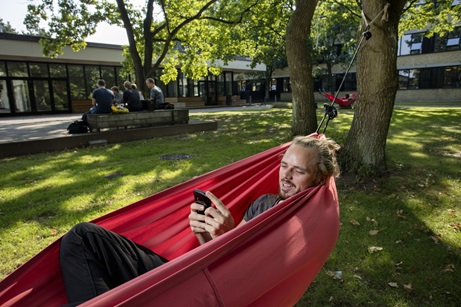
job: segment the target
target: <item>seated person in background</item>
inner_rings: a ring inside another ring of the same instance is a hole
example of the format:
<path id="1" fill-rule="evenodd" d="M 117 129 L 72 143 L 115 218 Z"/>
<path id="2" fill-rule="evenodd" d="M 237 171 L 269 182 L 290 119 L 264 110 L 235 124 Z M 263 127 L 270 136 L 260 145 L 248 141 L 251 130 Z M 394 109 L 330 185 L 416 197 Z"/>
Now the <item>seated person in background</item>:
<path id="1" fill-rule="evenodd" d="M 124 84 L 125 91 L 123 93 L 123 102 L 126 106 L 130 112 L 142 111 L 142 105 L 140 97 L 137 91 L 133 90 L 129 81 L 125 81 Z"/>
<path id="2" fill-rule="evenodd" d="M 144 100 L 144 97 L 141 91 L 139 90 L 138 89 L 136 84 L 132 83 L 131 86 L 132 89 L 139 93 L 140 99 L 140 100 Z"/>
<path id="3" fill-rule="evenodd" d="M 87 112 L 83 114 L 82 119 L 85 123 L 87 120 L 87 114 L 98 114 L 111 113 L 112 111 L 111 106 L 112 108 L 112 102 L 114 98 L 113 92 L 105 87 L 106 84 L 104 80 L 98 80 L 98 88 L 93 91 L 92 96 L 92 103 L 93 107 Z"/>
<path id="4" fill-rule="evenodd" d="M 150 98 L 155 104 L 157 108 L 161 108 L 161 105 L 165 103 L 164 100 L 164 96 L 162 91 L 159 87 L 155 85 L 155 83 L 154 79 L 150 78 L 146 79 L 146 85 L 150 90 Z"/>
<path id="5" fill-rule="evenodd" d="M 112 86 L 111 89 L 114 95 L 113 104 L 116 105 L 122 104 L 123 97 L 123 93 L 121 92 L 117 86 Z"/>
<path id="6" fill-rule="evenodd" d="M 75 304 L 84 302 L 155 268 L 169 261 L 147 248 L 113 232 L 91 223 L 80 223 L 75 226 L 63 237 L 60 249 L 60 264 L 69 303 Z M 340 148 L 334 141 L 327 139 L 320 140 L 307 136 L 295 137 L 293 142 L 282 157 L 279 170 L 279 195 L 271 194 L 263 195 L 254 201 L 247 209 L 243 219 L 237 227 L 299 192 L 328 181 L 331 176 L 338 176 L 339 170 L 336 159 L 336 151 Z M 230 212 L 218 198 L 208 191 L 207 195 L 213 203 L 214 207 L 207 208 L 203 214 L 197 213 L 205 209 L 202 205 L 195 203 L 191 204 L 189 218 L 190 227 L 201 245 L 235 228 L 233 218 Z"/>

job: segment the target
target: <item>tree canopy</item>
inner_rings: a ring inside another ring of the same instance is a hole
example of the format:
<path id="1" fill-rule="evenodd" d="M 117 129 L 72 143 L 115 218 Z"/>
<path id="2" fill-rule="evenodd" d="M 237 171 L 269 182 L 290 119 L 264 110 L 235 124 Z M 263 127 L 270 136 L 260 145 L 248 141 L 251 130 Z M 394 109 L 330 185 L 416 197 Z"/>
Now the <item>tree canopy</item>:
<path id="1" fill-rule="evenodd" d="M 161 79 L 166 83 L 177 78 L 179 66 L 187 78 L 198 79 L 211 73 L 216 73 L 220 71 L 214 60 L 219 59 L 225 62 L 232 60 L 235 55 L 251 55 L 255 49 L 251 40 L 243 39 L 242 30 L 238 25 L 251 19 L 253 10 L 266 5 L 254 0 L 237 1 L 233 0 L 205 0 L 189 1 L 185 0 L 147 1 L 145 7 L 138 7 L 127 0 L 119 0 L 115 2 L 107 0 L 68 0 L 58 1 L 43 0 L 38 4 L 29 4 L 25 23 L 29 29 L 41 29 L 46 22 L 45 37 L 41 40 L 45 56 L 55 57 L 61 54 L 64 46 L 71 46 L 75 52 L 85 47 L 87 37 L 95 33 L 98 25 L 102 22 L 125 27 L 129 44 L 125 49 L 125 54 L 128 58 L 125 64 L 134 68 L 136 80 L 143 80 L 148 77 L 157 77 L 159 68 L 163 69 Z"/>

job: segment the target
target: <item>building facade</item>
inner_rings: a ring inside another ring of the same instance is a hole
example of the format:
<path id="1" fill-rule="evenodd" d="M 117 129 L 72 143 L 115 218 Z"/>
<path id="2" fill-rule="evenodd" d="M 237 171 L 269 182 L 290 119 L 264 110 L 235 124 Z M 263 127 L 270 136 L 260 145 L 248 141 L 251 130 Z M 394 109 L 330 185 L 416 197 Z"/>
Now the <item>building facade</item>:
<path id="1" fill-rule="evenodd" d="M 133 80 L 133 75 L 123 72 L 121 63 L 124 59 L 122 55 L 122 47 L 117 45 L 89 43 L 85 49 L 74 53 L 71 48 L 66 47 L 63 54 L 57 58 L 51 59 L 43 56 L 38 37 L 32 36 L 0 33 L 0 116 L 12 116 L 38 114 L 82 113 L 88 110 L 91 105 L 91 93 L 97 86 L 98 80 L 104 79 L 108 88 L 115 86 L 121 88 L 124 81 L 128 80 L 132 82 L 144 82 L 144 80 Z M 240 104 L 246 102 L 240 100 L 238 84 L 236 80 L 247 72 L 254 71 L 265 71 L 265 65 L 258 65 L 255 69 L 250 68 L 250 58 L 239 57 L 226 65 L 217 61 L 224 71 L 218 76 L 210 75 L 200 80 L 188 79 L 180 72 L 177 80 L 166 85 L 159 80 L 155 83 L 163 89 L 167 101 L 175 103 L 181 106 L 202 106 L 224 104 Z"/>
<path id="2" fill-rule="evenodd" d="M 428 102 L 461 102 L 461 27 L 457 27 L 446 36 L 435 35 L 430 38 L 424 37 L 425 31 L 408 32 L 399 39 L 397 65 L 399 81 L 399 87 L 396 97 L 397 102 L 409 102 L 413 101 Z M 289 73 L 288 68 L 274 73 L 273 83 L 277 85 L 277 90 L 280 94 L 280 99 L 284 101 L 291 101 L 291 91 Z M 356 73 L 353 66 L 342 87 L 340 96 L 356 91 Z M 337 90 L 344 76 L 344 69 L 341 64 L 333 67 L 335 83 L 332 87 Z M 328 88 L 326 76 L 315 80 L 314 90 Z M 315 98 L 318 101 L 326 100 L 320 93 L 316 91 Z"/>

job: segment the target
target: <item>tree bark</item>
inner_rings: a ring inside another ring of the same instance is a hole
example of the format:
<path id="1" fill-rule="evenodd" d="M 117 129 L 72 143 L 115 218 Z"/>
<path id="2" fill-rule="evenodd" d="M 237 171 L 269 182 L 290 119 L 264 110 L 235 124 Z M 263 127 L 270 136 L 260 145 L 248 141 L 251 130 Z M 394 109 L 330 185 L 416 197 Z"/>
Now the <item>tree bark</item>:
<path id="1" fill-rule="evenodd" d="M 406 0 L 391 1 L 381 0 L 363 0 L 362 5 L 363 11 L 370 22 L 380 13 L 386 3 L 390 3 L 388 10 L 388 21 L 382 20 L 380 16 L 370 27 L 372 37 L 368 40 L 364 39 L 357 55 L 357 90 L 358 98 L 355 104 L 355 114 L 345 144 L 344 149 L 350 158 L 360 164 L 368 167 L 378 174 L 387 171 L 386 150 L 386 141 L 398 86 L 397 61 L 398 23 Z M 362 19 L 362 29 L 366 28 Z"/>
<path id="2" fill-rule="evenodd" d="M 292 119 L 292 135 L 305 135 L 316 131 L 317 127 L 316 107 L 314 103 L 314 96 L 312 70 L 312 61 L 309 43 L 310 31 L 313 15 L 318 1 L 302 0 L 296 0 L 296 8 L 290 19 L 286 32 L 286 50 L 291 81 L 293 110 Z"/>

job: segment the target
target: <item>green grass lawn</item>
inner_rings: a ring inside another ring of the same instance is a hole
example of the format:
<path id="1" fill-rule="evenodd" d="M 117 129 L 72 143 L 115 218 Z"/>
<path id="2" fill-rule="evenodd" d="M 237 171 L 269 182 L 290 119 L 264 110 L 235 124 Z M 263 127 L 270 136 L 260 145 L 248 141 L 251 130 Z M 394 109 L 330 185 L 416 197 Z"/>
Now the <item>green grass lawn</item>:
<path id="1" fill-rule="evenodd" d="M 387 144 L 389 175 L 383 178 L 359 179 L 346 173 L 338 180 L 341 214 L 341 229 L 337 244 L 330 258 L 297 306 L 458 306 L 461 299 L 461 162 L 461 108 L 402 108 L 394 111 Z M 191 178 L 290 140 L 291 110 L 281 108 L 264 110 L 190 114 L 191 119 L 219 121 L 219 130 L 199 133 L 59 152 L 0 160 L 0 230 L 1 254 L 0 279 L 4 277 L 17 267 L 64 234 L 71 226 L 81 221 L 88 221 Z M 339 117 L 329 124 L 327 135 L 340 143 L 344 141 L 352 120 L 354 110 L 339 110 Z M 169 155 L 187 155 L 187 159 L 177 161 L 165 159 Z"/>

